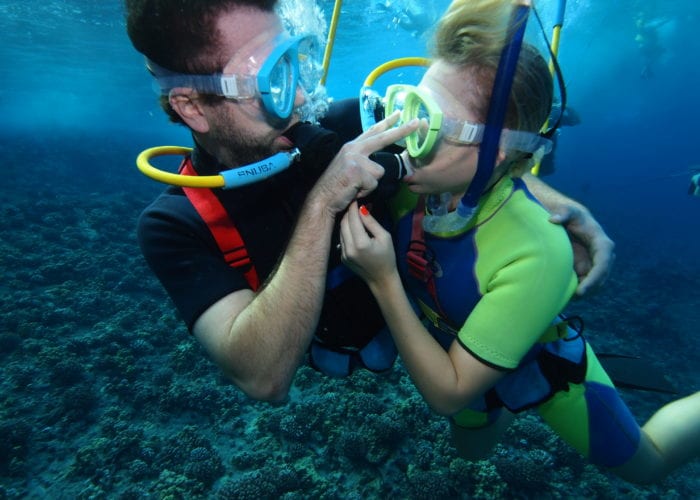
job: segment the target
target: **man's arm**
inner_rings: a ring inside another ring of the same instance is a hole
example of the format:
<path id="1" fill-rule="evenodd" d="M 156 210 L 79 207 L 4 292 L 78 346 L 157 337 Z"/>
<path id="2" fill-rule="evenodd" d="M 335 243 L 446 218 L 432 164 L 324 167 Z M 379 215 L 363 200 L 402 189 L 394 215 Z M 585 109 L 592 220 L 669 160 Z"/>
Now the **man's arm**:
<path id="1" fill-rule="evenodd" d="M 277 268 L 257 294 L 249 290 L 236 291 L 221 299 L 204 312 L 194 324 L 193 333 L 228 377 L 249 396 L 255 399 L 277 401 L 284 399 L 296 369 L 299 365 L 315 330 L 324 294 L 327 259 L 334 216 L 318 203 L 309 203 L 303 209 L 284 255 Z"/>
<path id="2" fill-rule="evenodd" d="M 367 158 L 370 154 L 407 135 L 415 129 L 417 122 L 394 129 L 390 128 L 396 120 L 396 116 L 382 122 L 343 147 L 308 196 L 300 214 L 286 250 L 277 268 L 257 294 L 249 290 L 237 291 L 223 298 L 206 310 L 194 324 L 194 334 L 231 380 L 248 395 L 256 399 L 279 401 L 285 398 L 296 370 L 303 358 L 316 328 L 323 301 L 330 242 L 336 215 L 344 210 L 355 198 L 366 196 L 376 185 L 383 172 L 381 167 Z"/>
<path id="3" fill-rule="evenodd" d="M 538 178 L 527 173 L 523 178 L 532 194 L 553 214 L 550 218 L 551 222 L 563 225 L 569 235 L 574 252 L 575 270 L 579 278 L 579 284 L 575 293 L 580 296 L 597 287 L 601 286 L 607 278 L 611 270 L 615 258 L 614 249 L 615 245 L 585 206 L 567 197 L 553 189 Z"/>

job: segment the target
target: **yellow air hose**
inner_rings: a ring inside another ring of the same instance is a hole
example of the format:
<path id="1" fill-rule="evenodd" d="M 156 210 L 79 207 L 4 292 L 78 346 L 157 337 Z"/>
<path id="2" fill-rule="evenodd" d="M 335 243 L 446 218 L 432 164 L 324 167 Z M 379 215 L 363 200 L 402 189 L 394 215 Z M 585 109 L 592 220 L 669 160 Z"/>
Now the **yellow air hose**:
<path id="1" fill-rule="evenodd" d="M 181 156 L 189 154 L 192 150 L 192 148 L 177 146 L 159 146 L 146 149 L 139 154 L 136 160 L 137 167 L 146 176 L 157 181 L 168 184 L 185 187 L 216 188 L 224 187 L 225 181 L 221 175 L 207 176 L 187 176 L 168 172 L 158 169 L 151 165 L 150 160 L 155 157 L 160 156 L 176 155 Z"/>
<path id="2" fill-rule="evenodd" d="M 323 58 L 323 73 L 320 82 L 321 85 L 325 85 L 329 69 L 331 56 L 333 48 L 342 5 L 342 0 L 336 0 L 335 3 L 333 12 L 326 46 Z"/>
<path id="3" fill-rule="evenodd" d="M 552 57 L 550 60 L 549 65 L 550 73 L 553 77 L 555 72 L 554 59 L 558 57 L 558 52 L 561 34 L 561 31 L 563 24 L 566 0 L 560 0 L 558 7 L 557 18 L 553 29 L 552 40 L 550 46 Z M 540 172 L 541 160 L 532 167 L 531 172 L 533 175 L 538 176 Z M 549 117 L 543 126 L 541 130 L 546 131 L 549 126 Z"/>

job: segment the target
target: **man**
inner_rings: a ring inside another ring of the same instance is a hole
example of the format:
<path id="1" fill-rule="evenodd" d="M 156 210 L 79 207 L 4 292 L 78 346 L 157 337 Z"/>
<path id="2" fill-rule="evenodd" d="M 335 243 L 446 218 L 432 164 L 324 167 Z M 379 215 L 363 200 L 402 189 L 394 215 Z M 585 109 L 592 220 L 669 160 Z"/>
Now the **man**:
<path id="1" fill-rule="evenodd" d="M 146 259 L 174 301 L 188 327 L 229 378 L 251 398 L 278 402 L 286 397 L 294 374 L 311 344 L 310 361 L 328 374 L 344 375 L 357 365 L 378 371 L 390 367 L 396 351 L 381 332 L 383 324 L 375 302 L 359 279 L 345 276 L 338 263 L 336 219 L 354 199 L 366 196 L 376 187 L 385 170 L 368 157 L 414 131 L 416 122 L 393 129 L 389 118 L 342 147 L 330 163 L 307 153 L 301 167 L 291 167 L 264 181 L 228 191 L 211 190 L 240 234 L 254 268 L 228 266 L 208 224 L 181 188 L 169 188 L 143 213 L 139 223 L 139 240 Z M 301 42 L 284 34 L 272 0 L 126 0 L 128 33 L 136 49 L 146 56 L 148 66 L 163 90 L 162 105 L 173 121 L 186 125 L 192 132 L 196 148 L 185 166 L 197 175 L 213 175 L 262 160 L 295 145 L 290 137 L 299 119 L 293 112 L 305 99 L 296 82 L 295 56 Z M 602 280 L 612 257 L 612 244 L 587 210 L 532 179 L 535 191 L 549 208 L 563 207 L 575 216 L 567 224 L 574 237 L 581 239 L 596 265 L 591 271 L 585 258 L 579 260 L 583 289 Z M 261 285 L 258 289 L 249 274 L 253 268 Z M 290 77 L 271 83 L 279 74 Z"/>

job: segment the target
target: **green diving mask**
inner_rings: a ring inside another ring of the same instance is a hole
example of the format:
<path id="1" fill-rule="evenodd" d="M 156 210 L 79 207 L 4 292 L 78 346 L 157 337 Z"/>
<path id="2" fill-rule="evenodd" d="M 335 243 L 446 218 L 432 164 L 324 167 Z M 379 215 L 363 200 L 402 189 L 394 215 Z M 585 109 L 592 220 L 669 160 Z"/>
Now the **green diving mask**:
<path id="1" fill-rule="evenodd" d="M 147 67 L 156 79 L 161 94 L 166 95 L 175 87 L 188 87 L 202 93 L 222 96 L 228 99 L 241 100 L 260 98 L 267 113 L 278 119 L 287 119 L 292 113 L 298 85 L 306 86 L 313 83 L 305 79 L 314 72 L 311 67 L 315 64 L 314 54 L 316 50 L 315 38 L 311 36 L 296 36 L 292 37 L 285 33 L 276 38 L 273 49 L 260 65 L 249 65 L 247 73 L 187 74 L 174 72 L 162 67 L 147 59 Z"/>
<path id="2" fill-rule="evenodd" d="M 388 86 L 384 102 L 384 109 L 387 116 L 397 110 L 401 112 L 400 119 L 397 126 L 418 118 L 421 124 L 416 131 L 405 138 L 405 145 L 410 156 L 414 158 L 423 158 L 429 155 L 434 149 L 440 138 L 444 138 L 459 144 L 470 145 L 477 145 L 481 143 L 484 135 L 485 125 L 446 117 L 435 100 L 424 90 L 417 86 L 400 84 Z M 552 149 L 551 141 L 537 133 L 504 129 L 501 134 L 500 147 L 506 150 L 512 150 L 533 153 L 543 148 L 542 153 L 547 155 Z"/>

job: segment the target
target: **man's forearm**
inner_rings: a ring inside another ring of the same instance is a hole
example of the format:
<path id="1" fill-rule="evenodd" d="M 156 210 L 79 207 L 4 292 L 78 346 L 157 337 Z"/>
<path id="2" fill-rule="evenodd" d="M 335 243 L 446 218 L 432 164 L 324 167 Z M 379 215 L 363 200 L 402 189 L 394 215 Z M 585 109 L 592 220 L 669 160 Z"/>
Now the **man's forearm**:
<path id="1" fill-rule="evenodd" d="M 279 400 L 286 395 L 296 370 L 300 364 L 316 329 L 323 302 L 330 242 L 334 221 L 333 215 L 322 207 L 308 202 L 302 211 L 286 250 L 277 268 L 254 299 L 239 315 L 233 323 L 230 334 L 245 358 L 235 361 L 247 365 L 247 371 L 262 399 Z M 245 332 L 245 339 L 241 338 L 241 332 Z M 237 371 L 242 369 L 239 363 Z"/>
<path id="2" fill-rule="evenodd" d="M 530 174 L 525 174 L 522 178 L 529 190 L 549 211 L 553 211 L 564 206 L 574 206 L 579 209 L 587 210 L 582 204 L 557 191 L 537 177 Z"/>
<path id="3" fill-rule="evenodd" d="M 330 245 L 336 216 L 347 208 L 353 200 L 366 196 L 377 186 L 377 181 L 384 173 L 382 167 L 369 159 L 369 155 L 411 133 L 418 125 L 417 121 L 397 127 L 393 126 L 399 115 L 393 115 L 374 126 L 353 141 L 344 145 L 308 195 L 289 243 L 276 270 L 249 303 L 228 310 L 230 324 L 224 327 L 224 339 L 218 338 L 216 346 L 210 347 L 211 351 L 224 357 L 222 364 L 239 387 L 257 399 L 280 399 L 284 397 L 316 329 L 323 303 Z M 214 324 L 213 329 L 222 328 Z"/>

